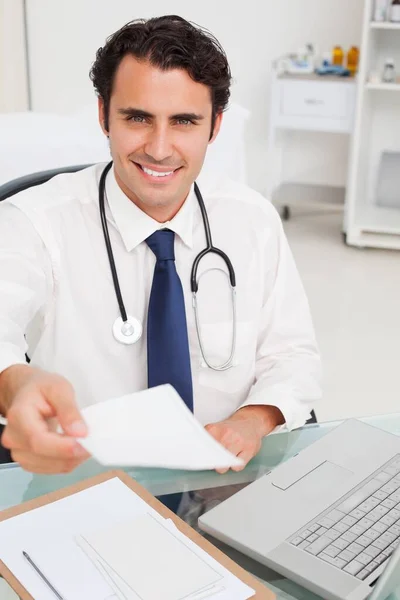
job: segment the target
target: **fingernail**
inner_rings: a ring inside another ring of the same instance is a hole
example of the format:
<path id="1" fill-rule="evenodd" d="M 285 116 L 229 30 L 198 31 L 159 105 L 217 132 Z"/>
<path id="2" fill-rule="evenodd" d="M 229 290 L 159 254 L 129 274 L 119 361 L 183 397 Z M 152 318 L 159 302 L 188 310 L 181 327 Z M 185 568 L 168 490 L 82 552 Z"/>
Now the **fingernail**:
<path id="1" fill-rule="evenodd" d="M 76 458 L 80 458 L 87 455 L 87 453 L 85 449 L 81 446 L 79 444 L 76 444 L 75 448 L 74 446 L 74 455 Z"/>
<path id="2" fill-rule="evenodd" d="M 87 433 L 87 428 L 84 422 L 80 421 L 76 421 L 68 426 L 68 432 L 70 435 L 77 436 L 85 436 Z"/>

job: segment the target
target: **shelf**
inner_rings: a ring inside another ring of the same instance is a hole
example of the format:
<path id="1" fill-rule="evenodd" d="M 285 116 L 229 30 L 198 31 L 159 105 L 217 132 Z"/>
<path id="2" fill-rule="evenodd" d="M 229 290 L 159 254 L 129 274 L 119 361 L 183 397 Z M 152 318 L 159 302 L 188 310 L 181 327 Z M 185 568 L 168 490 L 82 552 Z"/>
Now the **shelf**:
<path id="1" fill-rule="evenodd" d="M 371 22 L 370 25 L 371 29 L 388 30 L 399 30 L 400 32 L 400 23 L 394 22 Z"/>
<path id="2" fill-rule="evenodd" d="M 382 207 L 373 205 L 360 208 L 356 211 L 355 226 L 356 227 L 364 232 L 371 233 L 379 233 L 391 235 L 400 235 L 400 209 Z"/>
<path id="3" fill-rule="evenodd" d="M 363 248 L 376 248 L 400 251 L 400 205 L 393 208 L 384 207 L 377 204 L 377 198 L 384 194 L 377 185 L 383 172 L 381 167 L 382 153 L 398 147 L 399 142 L 400 72 L 394 79 L 393 83 L 385 83 L 382 79 L 387 58 L 392 56 L 396 66 L 400 59 L 400 22 L 389 21 L 390 12 L 387 20 L 380 22 L 373 20 L 375 15 L 373 11 L 374 0 L 364 0 L 363 21 L 360 49 L 359 89 L 353 138 L 350 153 L 348 183 L 344 220 L 344 231 L 348 245 Z M 388 200 L 392 197 L 388 190 Z"/>
<path id="4" fill-rule="evenodd" d="M 296 74 L 284 73 L 277 75 L 277 80 L 306 81 L 330 82 L 341 83 L 356 83 L 356 76 L 350 76 L 328 75 L 320 75 L 314 72 L 315 73 L 302 73 Z"/>
<path id="5" fill-rule="evenodd" d="M 385 83 L 366 83 L 365 85 L 366 89 L 371 90 L 381 91 L 400 92 L 400 84 L 398 83 L 391 83 L 393 84 Z"/>

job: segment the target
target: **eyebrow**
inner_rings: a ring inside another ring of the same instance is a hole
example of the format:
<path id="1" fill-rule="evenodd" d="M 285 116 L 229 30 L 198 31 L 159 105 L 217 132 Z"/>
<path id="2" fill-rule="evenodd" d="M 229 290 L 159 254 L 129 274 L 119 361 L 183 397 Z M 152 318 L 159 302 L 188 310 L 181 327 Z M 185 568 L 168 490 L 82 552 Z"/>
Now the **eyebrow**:
<path id="1" fill-rule="evenodd" d="M 139 116 L 146 118 L 155 118 L 155 115 L 141 109 L 131 107 L 127 108 L 122 108 L 118 109 L 118 114 L 128 117 Z M 199 114 L 189 112 L 187 113 L 179 113 L 171 116 L 170 119 L 173 120 L 181 120 L 200 121 L 204 119 L 204 116 Z"/>

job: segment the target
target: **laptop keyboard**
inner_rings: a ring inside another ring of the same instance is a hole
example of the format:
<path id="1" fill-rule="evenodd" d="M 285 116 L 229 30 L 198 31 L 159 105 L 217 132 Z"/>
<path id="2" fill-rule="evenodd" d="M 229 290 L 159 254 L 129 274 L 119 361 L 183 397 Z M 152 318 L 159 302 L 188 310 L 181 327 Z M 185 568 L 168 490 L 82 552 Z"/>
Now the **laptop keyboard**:
<path id="1" fill-rule="evenodd" d="M 387 560 L 400 542 L 400 455 L 396 455 L 393 459 L 316 518 L 288 539 L 289 543 L 362 580 L 366 578 L 379 566 Z"/>

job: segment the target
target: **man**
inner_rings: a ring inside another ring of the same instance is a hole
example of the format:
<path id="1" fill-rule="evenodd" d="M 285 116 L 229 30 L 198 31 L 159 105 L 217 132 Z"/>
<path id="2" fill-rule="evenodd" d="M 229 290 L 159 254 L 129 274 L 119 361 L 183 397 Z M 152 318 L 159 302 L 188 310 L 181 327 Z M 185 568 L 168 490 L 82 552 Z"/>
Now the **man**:
<path id="1" fill-rule="evenodd" d="M 39 473 L 69 472 L 88 457 L 78 440 L 87 433 L 79 408 L 161 383 L 171 383 L 210 434 L 246 463 L 259 451 L 263 437 L 281 424 L 290 429 L 303 425 L 320 394 L 319 377 L 320 365 L 307 301 L 276 211 L 262 196 L 242 185 L 216 179 L 201 186 L 214 244 L 230 258 L 236 274 L 236 333 L 233 329 L 232 294 L 225 260 L 211 252 L 199 262 L 197 277 L 200 338 L 197 331 L 190 285 L 192 263 L 206 245 L 204 224 L 194 184 L 200 173 L 208 145 L 216 139 L 228 101 L 231 76 L 226 57 L 216 39 L 176 15 L 131 22 L 110 37 L 98 53 L 90 75 L 98 96 L 100 124 L 109 141 L 113 164 L 106 175 L 103 164 L 72 174 L 59 176 L 44 185 L 23 192 L 0 204 L 0 413 L 8 418 L 1 442 L 24 469 Z M 99 182 L 103 173 L 106 232 L 99 211 Z M 124 307 L 117 300 L 111 267 L 114 261 Z M 125 343 L 131 334 L 139 338 L 134 344 Z M 108 234 L 112 257 L 104 244 Z M 125 322 L 124 310 L 135 318 Z M 55 432 L 58 422 L 66 435 Z M 25 351 L 32 361 L 25 365 Z M 228 360 L 235 344 L 233 361 Z"/>

